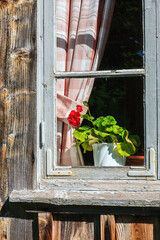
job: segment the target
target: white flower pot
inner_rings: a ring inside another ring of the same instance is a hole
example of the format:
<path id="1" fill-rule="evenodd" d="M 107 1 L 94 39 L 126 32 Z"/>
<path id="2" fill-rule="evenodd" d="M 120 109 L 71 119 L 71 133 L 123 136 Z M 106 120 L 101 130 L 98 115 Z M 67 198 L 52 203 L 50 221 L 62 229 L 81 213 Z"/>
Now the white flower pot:
<path id="1" fill-rule="evenodd" d="M 96 143 L 92 145 L 93 149 L 94 165 L 97 166 L 101 167 L 102 166 L 125 166 L 126 158 L 126 157 L 120 155 L 117 150 L 117 145 L 114 143 Z"/>

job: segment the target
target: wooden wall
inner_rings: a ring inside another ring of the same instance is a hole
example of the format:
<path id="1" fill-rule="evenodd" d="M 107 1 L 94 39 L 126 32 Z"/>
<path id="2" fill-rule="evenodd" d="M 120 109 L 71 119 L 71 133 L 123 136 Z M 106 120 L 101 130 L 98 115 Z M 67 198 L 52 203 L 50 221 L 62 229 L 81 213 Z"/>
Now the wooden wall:
<path id="1" fill-rule="evenodd" d="M 89 215 L 40 213 L 39 215 L 35 214 L 26 214 L 21 210 L 15 208 L 4 210 L 4 204 L 13 189 L 31 189 L 33 185 L 33 176 L 35 161 L 35 140 L 36 134 L 35 130 L 36 116 L 36 19 L 36 0 L 0 0 L 0 209 L 2 208 L 0 220 L 0 240 L 56 240 L 88 240 L 92 239 L 119 240 L 160 240 L 159 228 L 160 230 L 159 218 L 155 216 L 148 217 L 132 216 L 120 216 L 91 214 Z"/>
<path id="2" fill-rule="evenodd" d="M 0 205 L 2 206 L 7 199 L 12 189 L 28 189 L 32 188 L 34 164 L 35 159 L 34 155 L 35 121 L 35 117 L 36 81 L 36 0 L 0 0 Z M 28 240 L 32 239 L 33 235 L 32 230 L 33 219 L 5 218 L 1 218 L 0 225 L 0 239 L 19 240 L 27 239 Z M 10 216 L 10 213 L 5 213 L 9 216 Z"/>
<path id="3" fill-rule="evenodd" d="M 139 240 L 160 240 L 160 221 L 159 217 L 151 216 L 127 216 L 123 215 L 119 216 L 109 215 L 79 215 L 71 214 L 73 215 L 65 214 L 54 214 L 52 215 L 48 213 L 45 217 L 43 213 L 39 215 L 40 231 L 40 240 L 92 240 Z"/>

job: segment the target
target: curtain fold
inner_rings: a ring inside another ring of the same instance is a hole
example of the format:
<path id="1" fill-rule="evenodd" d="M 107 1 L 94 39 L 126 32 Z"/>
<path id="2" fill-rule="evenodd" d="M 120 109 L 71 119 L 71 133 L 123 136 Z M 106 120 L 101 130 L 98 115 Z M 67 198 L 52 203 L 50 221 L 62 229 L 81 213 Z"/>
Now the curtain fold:
<path id="1" fill-rule="evenodd" d="M 56 18 L 57 22 L 57 46 L 56 59 L 57 65 L 56 67 L 57 71 L 86 71 L 97 70 L 100 63 L 107 40 L 114 8 L 115 0 L 57 0 L 56 4 L 57 6 Z M 57 114 L 58 120 L 57 125 L 58 131 L 57 135 L 58 151 L 58 165 L 67 165 L 78 166 L 83 165 L 83 159 L 78 148 L 75 148 L 75 144 L 73 136 L 74 127 L 69 126 L 66 120 L 71 110 L 75 110 L 77 104 L 81 105 L 84 101 L 88 101 L 90 95 L 94 84 L 94 79 L 88 78 L 83 79 L 61 79 L 57 81 Z M 87 108 L 84 106 L 83 114 L 87 112 Z"/>

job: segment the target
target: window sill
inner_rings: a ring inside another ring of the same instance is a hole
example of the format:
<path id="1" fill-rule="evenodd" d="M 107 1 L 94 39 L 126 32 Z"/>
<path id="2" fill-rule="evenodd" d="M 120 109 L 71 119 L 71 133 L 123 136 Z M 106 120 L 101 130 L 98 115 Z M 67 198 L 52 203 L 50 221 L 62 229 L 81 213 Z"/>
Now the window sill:
<path id="1" fill-rule="evenodd" d="M 26 190 L 18 191 L 14 190 L 11 194 L 9 198 L 9 203 L 15 203 L 25 205 L 30 205 L 30 209 L 32 204 L 38 207 L 38 205 L 44 204 L 52 206 L 87 206 L 126 207 L 149 207 L 155 208 L 160 207 L 160 181 L 122 181 L 119 180 L 115 181 L 102 181 L 98 183 L 94 181 L 87 181 L 86 186 L 80 189 L 72 188 L 65 189 L 62 183 L 63 188 L 56 189 L 56 187 L 51 190 Z"/>

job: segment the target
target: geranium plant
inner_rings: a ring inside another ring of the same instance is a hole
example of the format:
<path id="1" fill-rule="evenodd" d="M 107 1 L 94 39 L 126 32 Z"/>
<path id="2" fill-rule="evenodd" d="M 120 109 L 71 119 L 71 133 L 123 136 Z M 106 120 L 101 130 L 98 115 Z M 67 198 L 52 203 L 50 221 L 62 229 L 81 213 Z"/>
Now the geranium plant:
<path id="1" fill-rule="evenodd" d="M 92 151 L 92 144 L 97 143 L 116 143 L 117 145 L 117 149 L 120 155 L 128 157 L 129 156 L 135 154 L 136 150 L 137 150 L 141 143 L 140 139 L 138 135 L 131 135 L 127 129 L 118 125 L 117 126 L 117 122 L 113 116 L 101 116 L 96 119 L 92 116 L 87 102 L 83 102 L 84 105 L 88 107 L 88 114 L 82 114 L 80 113 L 84 110 L 82 106 L 78 105 L 76 111 L 72 110 L 67 119 L 70 125 L 76 126 L 77 127 L 73 134 L 77 142 L 76 146 L 82 146 L 84 150 L 84 154 L 87 151 Z M 85 125 L 80 127 L 80 118 L 86 119 L 90 124 L 89 125 Z"/>

